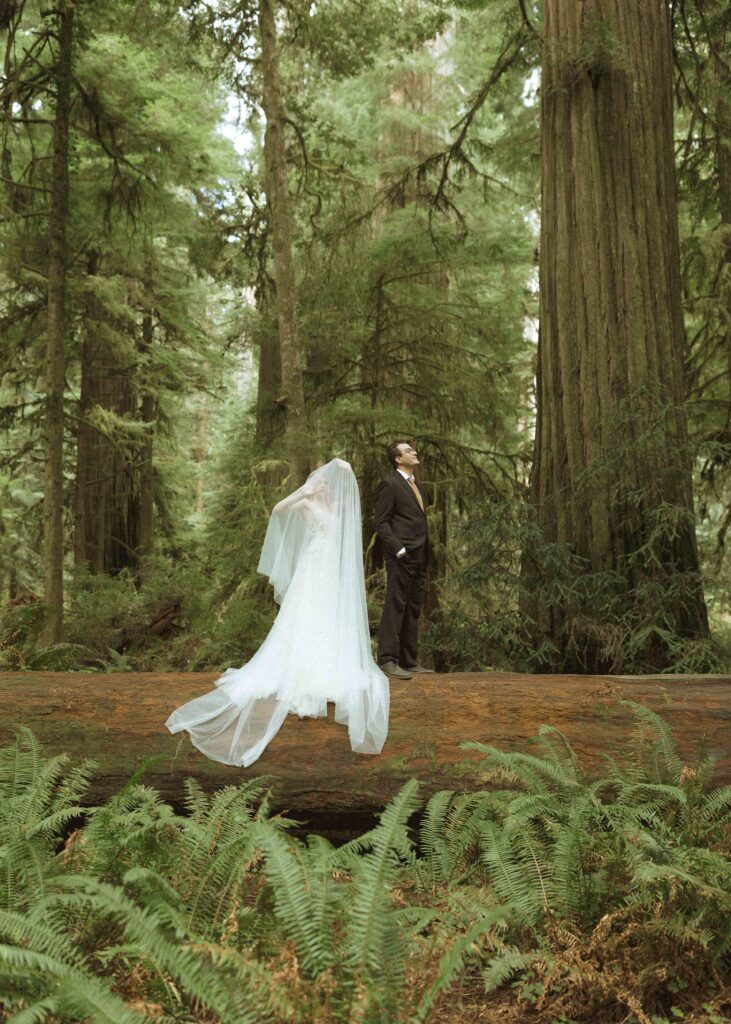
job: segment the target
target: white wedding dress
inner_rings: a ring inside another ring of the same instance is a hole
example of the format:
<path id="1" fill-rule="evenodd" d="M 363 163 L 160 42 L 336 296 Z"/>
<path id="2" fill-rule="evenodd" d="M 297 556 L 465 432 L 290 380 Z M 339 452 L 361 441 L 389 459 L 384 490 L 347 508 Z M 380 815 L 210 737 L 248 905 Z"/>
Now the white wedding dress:
<path id="1" fill-rule="evenodd" d="M 347 725 L 352 749 L 359 753 L 379 754 L 387 736 L 389 708 L 389 680 L 373 661 L 370 644 L 363 569 L 359 495 L 355 475 L 348 463 L 336 458 L 310 475 L 306 483 L 278 504 L 271 514 L 258 569 L 268 576 L 281 607 L 267 638 L 249 662 L 239 668 L 229 668 L 215 682 L 215 689 L 175 709 L 165 724 L 173 734 L 185 729 L 196 747 L 210 758 L 232 765 L 248 766 L 258 758 L 291 712 L 302 717 L 326 717 L 328 700 L 335 703 L 335 721 Z"/>

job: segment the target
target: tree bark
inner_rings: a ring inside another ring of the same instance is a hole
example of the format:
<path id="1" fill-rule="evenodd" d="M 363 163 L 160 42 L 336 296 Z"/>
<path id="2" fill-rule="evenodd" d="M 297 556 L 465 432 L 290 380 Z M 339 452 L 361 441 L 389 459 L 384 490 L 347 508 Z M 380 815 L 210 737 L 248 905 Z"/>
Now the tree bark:
<path id="1" fill-rule="evenodd" d="M 77 452 L 75 512 L 75 561 L 77 565 L 86 563 L 94 573 L 117 573 L 124 568 L 137 566 L 139 542 L 140 506 L 138 459 L 144 459 L 144 444 L 124 436 L 110 435 L 88 420 L 96 409 L 123 418 L 129 414 L 138 415 L 136 394 L 129 368 L 129 352 L 120 354 L 115 344 L 114 325 L 108 322 L 94 297 L 93 291 L 87 301 L 83 343 Z M 119 327 L 120 334 L 126 330 L 126 324 Z"/>
<path id="2" fill-rule="evenodd" d="M 535 546 L 524 557 L 525 608 L 536 624 L 536 641 L 549 640 L 557 653 L 547 663 L 558 670 L 604 671 L 612 659 L 605 653 L 628 616 L 648 630 L 644 670 L 658 671 L 670 663 L 671 654 L 662 630 L 690 640 L 708 638 L 708 621 L 698 570 L 682 371 L 684 343 L 673 144 L 672 64 L 669 9 L 664 0 L 546 0 L 542 78 L 542 202 L 540 260 L 540 329 L 537 376 L 537 421 L 531 495 L 544 552 L 561 550 L 572 559 L 571 573 L 583 588 L 570 595 L 550 593 L 552 565 Z"/>
<path id="3" fill-rule="evenodd" d="M 143 373 L 141 385 L 140 418 L 148 427 L 148 431 L 142 440 L 140 446 L 140 463 L 138 477 L 139 496 L 137 506 L 137 552 L 138 580 L 143 583 L 145 575 L 144 559 L 154 552 L 154 471 L 153 464 L 154 442 L 154 429 L 156 414 L 156 401 L 155 396 Z M 138 348 L 141 354 L 148 354 L 152 348 L 153 336 L 153 312 L 149 304 L 151 300 L 149 293 L 146 298 L 147 306 L 143 312 L 141 340 Z M 151 290 L 151 283 L 148 279 L 147 286 L 148 294 Z"/>
<path id="4" fill-rule="evenodd" d="M 723 268 L 721 278 L 725 292 L 725 348 L 727 363 L 728 405 L 726 428 L 727 440 L 731 440 L 731 86 L 729 82 L 728 63 L 731 58 L 731 17 L 727 7 L 724 21 L 714 19 L 714 24 L 722 24 L 723 30 L 710 41 L 713 79 L 717 97 L 715 111 L 715 160 L 718 185 L 718 200 L 721 223 L 723 254 L 722 260 Z M 721 7 L 713 3 L 712 10 L 717 16 L 721 14 Z"/>
<path id="5" fill-rule="evenodd" d="M 98 303 L 92 287 L 88 287 L 84 300 L 84 324 L 81 350 L 79 398 L 77 409 L 75 484 L 74 499 L 74 564 L 80 566 L 88 561 L 89 505 L 87 496 L 92 468 L 93 437 L 94 431 L 87 418 L 93 406 L 94 340 L 94 329 L 99 319 Z M 99 256 L 96 249 L 90 248 L 87 257 L 87 281 L 97 275 L 99 264 Z"/>
<path id="6" fill-rule="evenodd" d="M 731 91 L 728 69 L 731 58 L 731 13 L 723 2 L 712 2 L 705 16 L 712 15 L 709 31 L 709 42 L 713 88 L 716 96 L 714 115 L 715 125 L 714 152 L 722 248 L 721 271 L 717 279 L 720 286 L 719 310 L 723 340 L 722 352 L 726 359 L 726 411 L 725 420 L 717 438 L 721 445 L 731 445 Z M 716 570 L 722 570 L 728 532 L 731 527 L 731 505 L 727 504 L 725 514 L 717 535 Z M 731 460 L 731 455 L 726 455 L 726 461 Z"/>
<path id="7" fill-rule="evenodd" d="M 692 765 L 705 738 L 706 752 L 718 757 L 717 783 L 731 782 L 731 752 L 727 742 L 731 720 L 731 676 L 591 677 L 539 676 L 499 673 L 423 676 L 410 685 L 392 684 L 389 732 L 384 750 L 377 757 L 352 753 L 345 728 L 332 720 L 288 718 L 260 759 L 248 768 L 233 768 L 208 759 L 193 748 L 186 734 L 170 735 L 163 725 L 173 708 L 211 688 L 217 673 L 175 674 L 127 673 L 98 675 L 24 672 L 0 674 L 0 697 L 4 711 L 0 724 L 0 744 L 10 743 L 19 725 L 30 726 L 49 753 L 68 752 L 74 762 L 86 756 L 98 761 L 91 797 L 97 803 L 116 793 L 144 759 L 159 756 L 144 772 L 144 782 L 158 789 L 166 799 L 182 805 L 185 777 L 197 778 L 208 791 L 266 774 L 272 777 L 277 806 L 297 816 L 372 814 L 383 806 L 410 777 L 419 777 L 424 798 L 445 787 L 467 792 L 484 786 L 477 752 L 462 750 L 460 743 L 472 740 L 510 750 L 538 753 L 532 741 L 542 723 L 555 725 L 568 737 L 589 777 L 599 777 L 605 770 L 603 756 L 629 749 L 634 717 L 620 701 L 629 698 L 655 710 L 671 725 L 682 758 Z"/>
<path id="8" fill-rule="evenodd" d="M 69 194 L 69 125 L 72 79 L 72 54 L 74 7 L 68 0 L 61 0 L 59 7 L 59 47 L 56 74 L 56 96 L 52 154 L 51 206 L 49 214 L 46 375 L 45 444 L 45 468 L 43 522 L 44 599 L 47 613 L 40 639 L 42 646 L 60 642 L 63 634 L 63 566 L 64 550 L 63 517 L 64 510 L 63 467 L 65 366 L 65 315 L 67 251 L 67 229 Z"/>
<path id="9" fill-rule="evenodd" d="M 260 324 L 258 335 L 258 375 L 255 444 L 264 453 L 269 452 L 282 427 L 282 408 L 276 403 L 282 392 L 280 340 L 276 322 L 269 314 L 268 304 L 265 297 L 259 296 Z"/>
<path id="10" fill-rule="evenodd" d="M 309 471 L 304 393 L 302 371 L 302 352 L 297 320 L 296 287 L 292 250 L 293 227 L 289 204 L 287 167 L 284 132 L 286 123 L 279 72 L 275 16 L 275 0 L 259 0 L 259 15 L 263 91 L 262 106 L 266 120 L 264 149 L 266 194 L 270 214 L 275 273 L 281 362 L 282 401 L 285 413 L 285 437 L 293 486 L 299 486 L 306 478 Z"/>

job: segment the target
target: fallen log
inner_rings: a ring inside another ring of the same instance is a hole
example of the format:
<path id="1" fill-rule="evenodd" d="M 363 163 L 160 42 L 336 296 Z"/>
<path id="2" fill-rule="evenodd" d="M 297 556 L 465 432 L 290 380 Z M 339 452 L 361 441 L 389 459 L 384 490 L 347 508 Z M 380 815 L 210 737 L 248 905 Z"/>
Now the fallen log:
<path id="1" fill-rule="evenodd" d="M 331 720 L 289 717 L 261 758 L 247 769 L 226 766 L 203 757 L 184 734 L 172 736 L 163 725 L 171 709 L 211 688 L 217 674 L 0 672 L 1 701 L 0 746 L 11 742 L 19 725 L 30 726 L 48 753 L 68 752 L 74 761 L 87 756 L 100 763 L 90 798 L 99 803 L 118 791 L 142 760 L 158 754 L 163 758 L 147 768 L 143 781 L 159 790 L 165 799 L 179 806 L 185 777 L 195 777 L 208 791 L 260 775 L 271 776 L 277 806 L 317 827 L 325 816 L 369 816 L 382 807 L 411 776 L 421 779 L 424 798 L 442 788 L 473 789 L 482 785 L 478 752 L 461 750 L 460 742 L 472 739 L 508 750 L 532 751 L 531 741 L 543 722 L 557 727 L 567 736 L 588 773 L 596 775 L 601 771 L 603 754 L 615 754 L 626 746 L 635 720 L 621 699 L 631 699 L 658 711 L 671 726 L 683 759 L 695 760 L 701 745 L 718 759 L 717 781 L 731 783 L 731 676 L 641 676 L 627 677 L 472 673 L 416 676 L 410 682 L 392 681 L 390 728 L 384 751 L 378 756 L 356 755 L 350 750 L 346 729 Z"/>

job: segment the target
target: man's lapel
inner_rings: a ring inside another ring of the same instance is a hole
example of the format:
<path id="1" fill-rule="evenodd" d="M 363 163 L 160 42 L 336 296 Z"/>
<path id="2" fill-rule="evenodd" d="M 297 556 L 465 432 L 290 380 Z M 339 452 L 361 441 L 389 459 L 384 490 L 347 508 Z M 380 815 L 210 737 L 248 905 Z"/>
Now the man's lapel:
<path id="1" fill-rule="evenodd" d="M 424 508 L 422 509 L 406 478 L 397 470 L 393 471 L 400 481 L 404 489 L 406 490 L 420 512 L 425 515 L 426 502 L 425 502 L 423 493 L 416 479 L 414 482 L 420 493 L 422 498 L 422 502 L 424 502 Z"/>

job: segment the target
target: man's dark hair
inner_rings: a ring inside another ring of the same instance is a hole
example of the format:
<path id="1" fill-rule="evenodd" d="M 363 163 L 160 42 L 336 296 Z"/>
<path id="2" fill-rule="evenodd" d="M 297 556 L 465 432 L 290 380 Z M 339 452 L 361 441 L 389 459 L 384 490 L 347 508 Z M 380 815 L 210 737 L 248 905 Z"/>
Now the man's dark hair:
<path id="1" fill-rule="evenodd" d="M 393 467 L 397 469 L 397 464 L 396 460 L 399 455 L 399 447 L 404 444 L 408 444 L 411 442 L 400 440 L 391 443 L 388 447 L 387 451 L 389 460 Z"/>

